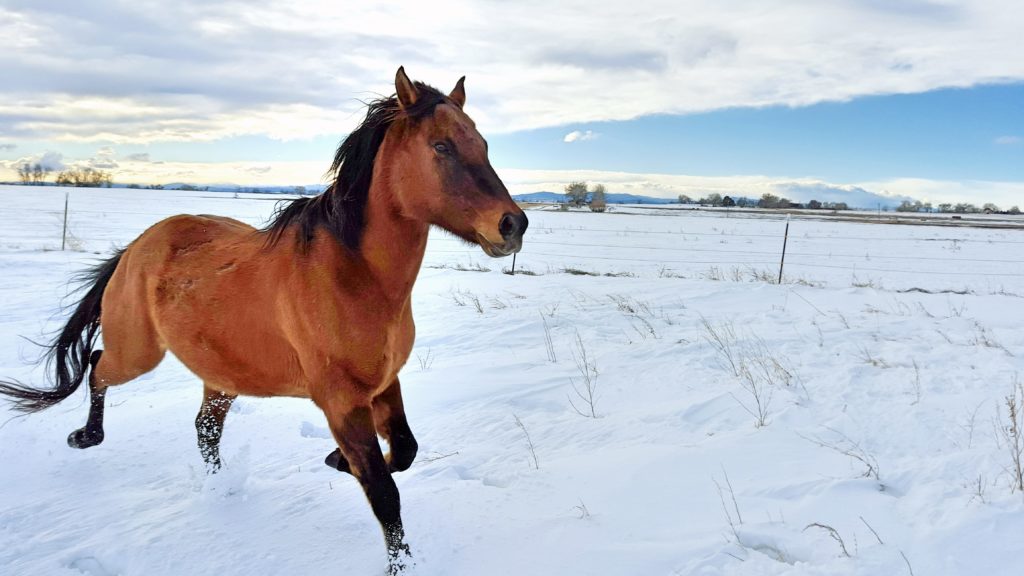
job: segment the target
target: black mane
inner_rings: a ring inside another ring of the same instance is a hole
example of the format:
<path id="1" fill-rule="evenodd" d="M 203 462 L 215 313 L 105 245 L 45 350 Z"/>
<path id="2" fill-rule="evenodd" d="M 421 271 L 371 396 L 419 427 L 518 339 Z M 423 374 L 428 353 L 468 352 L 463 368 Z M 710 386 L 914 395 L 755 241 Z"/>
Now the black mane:
<path id="1" fill-rule="evenodd" d="M 340 143 L 328 173 L 333 174 L 332 183 L 322 194 L 312 197 L 304 197 L 283 203 L 276 209 L 269 223 L 261 231 L 268 234 L 267 246 L 275 246 L 291 225 L 299 226 L 297 241 L 300 249 L 305 252 L 314 238 L 317 227 L 323 226 L 346 246 L 353 250 L 358 250 L 365 222 L 365 211 L 376 155 L 387 131 L 401 110 L 397 97 L 393 95 L 369 102 L 366 119 Z M 445 101 L 445 96 L 436 89 L 420 82 L 415 82 L 419 97 L 416 103 L 405 110 L 406 116 L 413 121 L 430 116 L 437 105 Z"/>

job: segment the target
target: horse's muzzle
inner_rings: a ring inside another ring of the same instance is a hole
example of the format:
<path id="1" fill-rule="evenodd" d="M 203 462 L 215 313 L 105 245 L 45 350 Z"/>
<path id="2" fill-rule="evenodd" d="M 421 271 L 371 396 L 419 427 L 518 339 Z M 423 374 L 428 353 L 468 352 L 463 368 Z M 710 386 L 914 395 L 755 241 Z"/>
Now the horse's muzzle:
<path id="1" fill-rule="evenodd" d="M 528 226 L 528 218 L 521 210 L 518 214 L 512 213 L 505 213 L 499 223 L 499 232 L 503 240 L 502 244 L 495 244 L 483 236 L 478 234 L 478 241 L 483 250 L 491 257 L 504 257 L 520 251 L 522 246 L 522 237 Z"/>

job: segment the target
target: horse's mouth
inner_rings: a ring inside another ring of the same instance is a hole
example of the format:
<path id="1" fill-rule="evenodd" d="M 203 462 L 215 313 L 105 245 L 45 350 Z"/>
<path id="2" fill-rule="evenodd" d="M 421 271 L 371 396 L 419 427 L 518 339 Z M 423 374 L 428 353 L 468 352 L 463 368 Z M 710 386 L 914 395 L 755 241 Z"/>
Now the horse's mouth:
<path id="1" fill-rule="evenodd" d="M 510 240 L 498 245 L 491 242 L 481 235 L 477 233 L 477 239 L 478 243 L 486 254 L 491 257 L 496 258 L 506 257 L 521 250 L 522 245 L 522 241 L 521 237 Z"/>

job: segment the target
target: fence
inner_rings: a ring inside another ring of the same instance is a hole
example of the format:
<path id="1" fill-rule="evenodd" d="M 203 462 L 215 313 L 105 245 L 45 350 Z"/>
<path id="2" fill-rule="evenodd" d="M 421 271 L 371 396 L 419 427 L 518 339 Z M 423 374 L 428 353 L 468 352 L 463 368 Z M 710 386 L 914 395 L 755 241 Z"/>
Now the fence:
<path id="1" fill-rule="evenodd" d="M 778 280 L 786 223 L 776 217 L 722 218 L 722 214 L 679 212 L 666 216 L 530 211 L 531 225 L 516 263 L 519 270 L 535 274 L 550 274 L 568 271 L 630 277 Z M 786 243 L 783 281 L 836 286 L 864 286 L 1024 294 L 1024 258 L 1020 257 L 1024 238 L 1024 227 L 1013 229 L 940 228 L 925 226 L 903 226 L 793 218 Z M 0 249 L 58 249 L 62 243 L 75 251 L 104 251 L 112 245 L 124 245 L 161 218 L 180 213 L 211 213 L 230 216 L 257 227 L 266 221 L 275 205 L 264 195 L 245 195 L 241 198 L 205 192 L 118 190 L 72 191 L 67 201 L 62 189 L 0 189 L 6 208 L 16 215 L 0 232 Z M 512 260 L 495 262 L 485 257 L 479 249 L 440 232 L 434 232 L 424 262 L 429 268 L 451 267 L 468 269 L 509 268 Z"/>

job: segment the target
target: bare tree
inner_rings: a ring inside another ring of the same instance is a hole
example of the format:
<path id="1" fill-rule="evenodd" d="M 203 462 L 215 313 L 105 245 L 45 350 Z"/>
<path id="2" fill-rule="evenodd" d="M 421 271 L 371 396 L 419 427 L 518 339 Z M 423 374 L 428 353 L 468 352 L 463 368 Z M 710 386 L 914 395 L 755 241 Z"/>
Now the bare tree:
<path id="1" fill-rule="evenodd" d="M 26 185 L 31 184 L 32 174 L 32 170 L 30 165 L 27 163 L 19 167 L 17 171 L 21 183 Z"/>
<path id="2" fill-rule="evenodd" d="M 758 208 L 778 208 L 779 204 L 780 198 L 772 194 L 766 192 L 761 196 L 761 200 L 758 201 Z"/>
<path id="3" fill-rule="evenodd" d="M 52 171 L 52 168 L 47 166 L 45 167 L 38 162 L 33 166 L 32 173 L 32 182 L 36 185 L 43 185 L 46 179 Z"/>
<path id="4" fill-rule="evenodd" d="M 570 205 L 578 207 L 585 205 L 587 194 L 587 184 L 583 181 L 574 181 L 567 185 L 564 190 Z"/>
<path id="5" fill-rule="evenodd" d="M 607 206 L 606 199 L 606 187 L 602 184 L 595 184 L 592 189 L 590 204 L 590 209 L 595 212 L 604 212 Z"/>
<path id="6" fill-rule="evenodd" d="M 704 197 L 699 200 L 699 203 L 703 205 L 717 206 L 721 205 L 723 200 L 721 194 L 717 193 L 711 193 Z"/>

